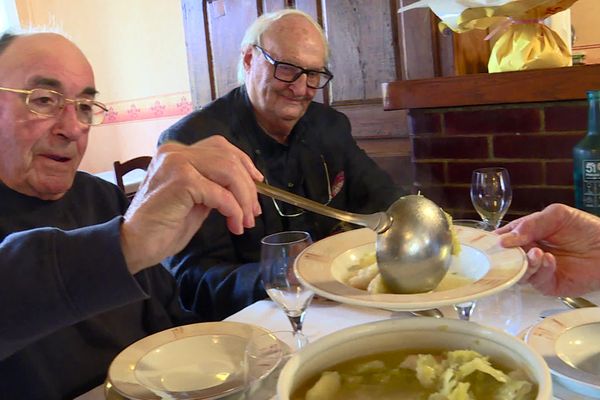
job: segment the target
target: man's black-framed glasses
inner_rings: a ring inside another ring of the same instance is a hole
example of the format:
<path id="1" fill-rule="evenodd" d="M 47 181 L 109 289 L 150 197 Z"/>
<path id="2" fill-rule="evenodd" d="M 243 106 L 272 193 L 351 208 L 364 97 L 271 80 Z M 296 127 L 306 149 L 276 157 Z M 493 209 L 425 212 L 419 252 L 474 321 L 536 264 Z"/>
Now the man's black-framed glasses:
<path id="1" fill-rule="evenodd" d="M 85 125 L 98 125 L 102 123 L 108 110 L 105 105 L 95 100 L 82 98 L 76 99 L 70 99 L 64 96 L 63 94 L 53 90 L 41 88 L 35 88 L 30 90 L 20 89 L 16 89 L 0 87 L 0 91 L 6 91 L 25 95 L 25 103 L 30 112 L 43 117 L 55 117 L 62 111 L 67 103 L 71 103 L 75 106 L 77 119 L 81 123 Z"/>
<path id="2" fill-rule="evenodd" d="M 281 81 L 289 83 L 296 81 L 302 74 L 306 74 L 307 78 L 306 83 L 309 88 L 317 89 L 321 89 L 326 86 L 329 81 L 333 79 L 333 75 L 325 66 L 323 71 L 302 68 L 293 64 L 275 60 L 265 49 L 258 45 L 254 45 L 255 48 L 259 49 L 267 61 L 273 65 L 274 67 L 273 77 Z"/>
<path id="3" fill-rule="evenodd" d="M 282 205 L 279 205 L 277 201 L 273 197 L 271 199 L 278 214 L 282 217 L 289 217 L 287 218 L 297 217 L 304 214 L 307 211 L 296 208 L 297 212 L 286 212 L 285 207 L 295 207 L 282 202 Z M 328 169 L 327 164 L 323 156 L 321 155 L 322 164 L 324 171 L 325 178 L 327 187 L 328 199 L 323 205 L 328 206 L 333 198 L 331 190 L 331 186 L 329 177 L 329 173 Z M 265 173 L 265 183 L 269 184 L 267 179 Z"/>

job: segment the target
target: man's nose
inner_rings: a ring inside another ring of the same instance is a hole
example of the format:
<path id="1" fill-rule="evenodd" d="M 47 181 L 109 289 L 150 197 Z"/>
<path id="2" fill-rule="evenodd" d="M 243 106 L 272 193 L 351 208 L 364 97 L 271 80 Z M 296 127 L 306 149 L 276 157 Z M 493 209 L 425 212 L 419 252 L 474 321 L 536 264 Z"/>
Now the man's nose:
<path id="1" fill-rule="evenodd" d="M 306 73 L 302 73 L 297 79 L 290 84 L 290 87 L 296 96 L 306 95 L 310 89 L 307 85 L 307 81 L 308 77 Z"/>
<path id="2" fill-rule="evenodd" d="M 76 104 L 72 103 L 65 103 L 57 116 L 57 123 L 54 130 L 59 134 L 71 140 L 76 140 L 83 134 L 88 133 L 89 127 L 79 121 Z"/>

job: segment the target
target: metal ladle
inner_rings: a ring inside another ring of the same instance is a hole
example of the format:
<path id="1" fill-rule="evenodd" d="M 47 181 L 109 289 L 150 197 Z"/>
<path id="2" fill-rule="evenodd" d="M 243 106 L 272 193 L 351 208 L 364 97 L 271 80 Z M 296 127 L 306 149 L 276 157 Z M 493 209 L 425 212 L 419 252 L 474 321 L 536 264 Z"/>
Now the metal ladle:
<path id="1" fill-rule="evenodd" d="M 452 248 L 452 239 L 449 225 L 442 209 L 429 199 L 419 195 L 409 195 L 396 200 L 386 211 L 372 214 L 359 214 L 338 210 L 261 182 L 256 182 L 257 191 L 262 194 L 307 210 L 323 215 L 369 228 L 377 232 L 376 247 L 376 257 L 379 270 L 385 283 L 392 292 L 405 294 L 426 292 L 434 289 L 444 277 L 450 265 Z"/>

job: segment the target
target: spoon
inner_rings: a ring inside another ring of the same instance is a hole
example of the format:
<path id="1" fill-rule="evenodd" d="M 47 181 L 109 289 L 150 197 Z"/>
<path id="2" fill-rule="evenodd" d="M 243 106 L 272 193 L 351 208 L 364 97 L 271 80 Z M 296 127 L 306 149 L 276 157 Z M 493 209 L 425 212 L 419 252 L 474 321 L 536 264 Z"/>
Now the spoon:
<path id="1" fill-rule="evenodd" d="M 426 292 L 434 289 L 445 276 L 451 262 L 452 240 L 449 224 L 442 209 L 429 199 L 419 195 L 409 195 L 396 200 L 386 211 L 372 214 L 358 214 L 335 209 L 261 182 L 255 182 L 259 193 L 316 213 L 372 229 L 377 233 L 376 246 L 376 256 L 378 267 L 384 281 L 392 292 L 405 294 Z"/>

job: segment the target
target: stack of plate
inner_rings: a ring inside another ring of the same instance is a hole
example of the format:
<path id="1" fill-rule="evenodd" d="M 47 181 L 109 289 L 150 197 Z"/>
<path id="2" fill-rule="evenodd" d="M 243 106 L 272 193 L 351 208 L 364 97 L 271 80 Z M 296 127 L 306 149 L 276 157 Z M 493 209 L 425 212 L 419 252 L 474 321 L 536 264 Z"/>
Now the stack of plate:
<path id="1" fill-rule="evenodd" d="M 198 399 L 237 398 L 247 388 L 244 365 L 245 348 L 248 342 L 255 335 L 267 333 L 265 329 L 252 325 L 234 322 L 214 322 L 193 324 L 169 329 L 144 338 L 128 347 L 116 357 L 109 368 L 106 386 L 107 399 L 121 399 L 156 400 L 165 398 L 174 399 Z M 253 375 L 260 381 L 278 365 L 261 365 L 261 371 L 253 371 Z"/>
<path id="2" fill-rule="evenodd" d="M 533 326 L 524 337 L 525 341 L 544 358 L 550 369 L 556 383 L 555 388 L 555 396 L 561 400 L 600 399 L 600 307 L 577 309 L 554 315 Z"/>

